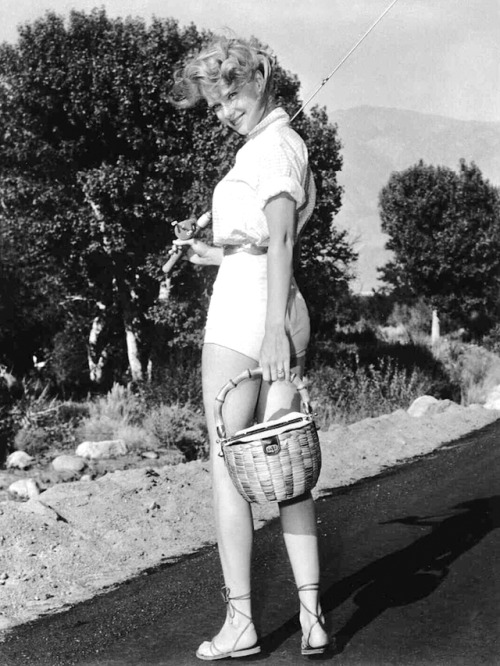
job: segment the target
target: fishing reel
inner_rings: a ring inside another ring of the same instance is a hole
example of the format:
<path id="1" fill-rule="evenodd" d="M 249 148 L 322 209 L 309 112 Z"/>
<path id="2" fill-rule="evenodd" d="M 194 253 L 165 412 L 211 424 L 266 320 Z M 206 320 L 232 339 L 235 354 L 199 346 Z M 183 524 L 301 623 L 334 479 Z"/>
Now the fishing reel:
<path id="1" fill-rule="evenodd" d="M 184 241 L 194 238 L 210 223 L 212 217 L 210 211 L 197 218 L 192 217 L 185 220 L 171 222 L 177 239 Z M 189 246 L 177 245 L 173 244 L 167 255 L 167 260 L 163 267 L 163 271 L 165 276 L 160 286 L 160 290 L 158 298 L 161 301 L 167 301 L 169 297 L 170 287 L 170 279 L 169 275 L 175 265 Z"/>
<path id="2" fill-rule="evenodd" d="M 206 212 L 198 218 L 189 218 L 180 222 L 176 221 L 171 223 L 174 228 L 174 232 L 177 238 L 182 241 L 189 240 L 196 237 L 211 221 L 211 212 Z M 167 276 L 185 251 L 187 246 L 183 246 L 173 245 L 169 251 L 167 261 L 163 267 L 163 271 Z"/>
<path id="3" fill-rule="evenodd" d="M 198 226 L 196 218 L 189 218 L 178 223 L 177 221 L 172 222 L 172 226 L 174 227 L 174 232 L 176 236 L 179 240 L 188 240 L 194 237 L 198 230 Z"/>

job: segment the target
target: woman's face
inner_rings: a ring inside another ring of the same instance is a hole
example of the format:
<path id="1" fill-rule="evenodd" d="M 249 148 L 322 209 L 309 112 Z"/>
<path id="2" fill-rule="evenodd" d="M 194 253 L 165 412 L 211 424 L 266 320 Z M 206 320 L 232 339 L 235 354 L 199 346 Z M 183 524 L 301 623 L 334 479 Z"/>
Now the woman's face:
<path id="1" fill-rule="evenodd" d="M 236 90 L 229 86 L 222 86 L 218 98 L 207 99 L 209 106 L 216 114 L 222 124 L 244 136 L 248 135 L 262 119 L 264 115 L 265 105 L 263 101 L 263 77 L 258 71 L 253 79 Z"/>

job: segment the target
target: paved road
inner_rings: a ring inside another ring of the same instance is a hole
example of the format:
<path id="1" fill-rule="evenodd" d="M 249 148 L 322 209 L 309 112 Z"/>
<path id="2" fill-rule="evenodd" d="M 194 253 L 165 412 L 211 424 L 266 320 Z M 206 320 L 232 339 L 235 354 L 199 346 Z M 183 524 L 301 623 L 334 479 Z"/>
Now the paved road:
<path id="1" fill-rule="evenodd" d="M 340 643 L 339 653 L 328 658 L 336 666 L 457 666 L 500 665 L 500 564 L 500 421 L 472 437 L 466 438 L 419 461 L 394 469 L 386 474 L 343 490 L 333 489 L 328 498 L 318 502 L 323 564 L 323 602 L 331 628 Z M 87 666 L 149 666 L 201 664 L 193 655 L 198 643 L 213 633 L 224 612 L 218 593 L 220 581 L 217 554 L 212 547 L 199 554 L 145 575 L 113 592 L 54 617 L 18 629 L 0 648 L 1 666 L 58 666 L 76 664 Z M 255 555 L 256 614 L 264 641 L 265 654 L 252 662 L 274 665 L 306 663 L 299 654 L 300 632 L 297 622 L 295 593 L 278 526 L 273 523 L 257 533 Z M 251 663 L 250 658 L 230 663 Z"/>

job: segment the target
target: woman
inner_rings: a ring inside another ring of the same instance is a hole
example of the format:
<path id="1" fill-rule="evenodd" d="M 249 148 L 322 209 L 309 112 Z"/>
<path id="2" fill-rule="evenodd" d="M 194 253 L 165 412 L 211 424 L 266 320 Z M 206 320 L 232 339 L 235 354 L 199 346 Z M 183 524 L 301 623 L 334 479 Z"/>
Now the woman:
<path id="1" fill-rule="evenodd" d="M 250 573 L 253 530 L 251 507 L 236 491 L 220 456 L 214 422 L 214 400 L 223 385 L 246 369 L 262 366 L 262 379 L 250 379 L 228 394 L 224 407 L 224 421 L 229 433 L 298 409 L 298 395 L 288 380 L 292 372 L 302 375 L 309 336 L 309 320 L 306 306 L 293 278 L 294 250 L 301 232 L 312 211 L 315 197 L 314 181 L 310 176 L 306 145 L 290 126 L 288 115 L 273 101 L 273 70 L 271 58 L 265 51 L 244 40 L 221 39 L 193 58 L 176 77 L 171 100 L 180 107 L 191 107 L 203 98 L 222 124 L 246 137 L 246 143 L 237 154 L 234 166 L 215 188 L 213 199 L 213 247 L 193 238 L 187 256 L 195 264 L 220 265 L 209 308 L 202 357 L 203 394 L 210 440 L 216 532 L 225 585 L 226 619 L 217 636 L 201 644 L 196 654 L 203 661 L 255 654 L 261 650 L 252 617 Z M 299 594 L 303 655 L 324 653 L 329 645 L 319 600 L 320 575 L 314 503 L 309 493 L 279 506 L 285 542 Z"/>

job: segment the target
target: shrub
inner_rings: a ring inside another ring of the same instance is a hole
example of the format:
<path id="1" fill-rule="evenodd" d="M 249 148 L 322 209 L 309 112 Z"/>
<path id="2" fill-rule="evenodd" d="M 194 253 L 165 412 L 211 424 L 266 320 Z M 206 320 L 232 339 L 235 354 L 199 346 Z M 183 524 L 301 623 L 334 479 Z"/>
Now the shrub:
<path id="1" fill-rule="evenodd" d="M 158 402 L 160 395 L 151 387 L 143 387 L 135 393 L 130 386 L 126 387 L 115 384 L 108 394 L 89 403 L 89 415 L 81 421 L 78 433 L 79 439 L 95 441 L 111 439 L 122 439 L 131 452 L 149 448 L 165 447 L 171 449 L 176 448 L 182 452 L 186 460 L 193 460 L 207 455 L 206 446 L 206 431 L 205 420 L 199 409 L 190 403 L 183 404 L 176 402 L 171 405 Z"/>
<path id="2" fill-rule="evenodd" d="M 500 324 L 496 324 L 482 340 L 482 346 L 490 352 L 500 356 Z"/>
<path id="3" fill-rule="evenodd" d="M 15 419 L 5 410 L 0 407 L 0 465 L 3 465 L 5 459 L 12 444 L 16 430 L 16 426 Z"/>
<path id="4" fill-rule="evenodd" d="M 173 405 L 162 404 L 151 410 L 144 420 L 143 427 L 148 434 L 158 446 L 169 448 L 177 447 L 185 456 L 186 460 L 204 459 L 208 458 L 207 443 L 207 432 L 204 416 L 190 403 L 182 405 L 178 403 Z"/>
<path id="5" fill-rule="evenodd" d="M 455 342 L 449 342 L 444 340 L 435 352 L 447 368 L 454 381 L 460 386 L 461 398 L 461 404 L 466 405 L 484 402 L 489 391 L 500 382 L 500 357 L 484 348 L 471 344 Z"/>
<path id="6" fill-rule="evenodd" d="M 77 430 L 77 434 L 79 441 L 99 441 L 119 439 L 124 441 L 129 451 L 134 452 L 152 448 L 155 443 L 141 425 L 137 423 L 132 423 L 124 419 L 117 419 L 107 414 L 96 414 L 85 419 Z"/>
<path id="7" fill-rule="evenodd" d="M 28 427 L 30 426 L 19 429 L 14 438 L 14 447 L 16 450 L 23 451 L 34 457 L 43 454 L 50 446 L 50 442 L 48 434 L 44 428 L 40 427 Z"/>
<path id="8" fill-rule="evenodd" d="M 96 399 L 88 403 L 89 413 L 89 419 L 101 419 L 105 422 L 120 424 L 140 424 L 145 414 L 145 403 L 143 397 L 134 391 L 131 386 L 123 386 L 115 382 L 110 391 L 104 396 Z"/>
<path id="9" fill-rule="evenodd" d="M 79 440 L 101 441 L 111 439 L 123 439 L 131 451 L 149 447 L 151 443 L 142 427 L 142 422 L 146 409 L 143 397 L 133 391 L 130 386 L 122 386 L 116 383 L 106 395 L 88 402 L 86 406 L 88 415 L 82 419 L 76 433 Z"/>
<path id="10" fill-rule="evenodd" d="M 106 415 L 96 414 L 84 419 L 77 430 L 77 436 L 80 441 L 98 441 L 114 439 L 118 438 L 116 434 L 119 428 L 128 425 L 123 421 L 118 421 Z"/>
<path id="11" fill-rule="evenodd" d="M 361 365 L 358 354 L 353 354 L 349 362 L 341 360 L 334 366 L 326 366 L 315 368 L 309 375 L 311 385 L 310 392 L 317 418 L 319 428 L 326 428 L 335 423 L 351 423 L 364 418 L 377 416 L 409 405 L 414 399 L 428 391 L 431 382 L 422 371 L 416 368 L 410 370 L 404 369 L 388 358 L 379 359 L 378 363 L 365 366 Z"/>
<path id="12" fill-rule="evenodd" d="M 133 452 L 137 452 L 145 450 L 149 450 L 155 447 L 155 443 L 153 439 L 143 427 L 136 425 L 124 424 L 118 426 L 113 432 L 113 439 L 119 439 L 124 441 L 127 446 L 128 451 Z"/>
<path id="13" fill-rule="evenodd" d="M 198 349 L 186 349 L 173 352 L 168 360 L 156 371 L 152 384 L 144 386 L 142 390 L 147 403 L 156 405 L 165 404 L 187 404 L 192 405 L 197 409 L 203 409 L 201 374 L 200 354 Z"/>
<path id="14" fill-rule="evenodd" d="M 392 311 L 387 323 L 393 326 L 404 325 L 408 331 L 411 337 L 423 333 L 430 335 L 432 315 L 432 307 L 423 299 L 419 299 L 411 305 L 398 303 L 395 303 Z"/>
<path id="15" fill-rule="evenodd" d="M 316 369 L 327 367 L 337 368 L 349 376 L 349 371 L 355 367 L 364 368 L 380 368 L 381 364 L 389 361 L 392 366 L 410 375 L 414 370 L 428 380 L 427 392 L 439 399 L 460 400 L 460 389 L 450 376 L 449 371 L 440 358 L 435 358 L 429 346 L 415 343 L 385 342 L 379 339 L 364 336 L 361 343 L 356 335 L 352 336 L 343 334 L 327 342 L 323 341 L 320 346 L 314 344 L 313 353 L 310 357 L 309 367 Z"/>
<path id="16" fill-rule="evenodd" d="M 84 418 L 89 416 L 89 406 L 87 402 L 81 402 L 67 401 L 60 404 L 58 411 L 58 419 L 63 423 L 72 423 L 74 424 Z"/>
<path id="17" fill-rule="evenodd" d="M 54 445 L 60 449 L 73 447 L 76 441 L 75 431 L 79 423 L 88 413 L 88 405 L 70 401 L 62 402 L 50 397 L 50 392 L 48 384 L 42 391 L 34 384 L 26 381 L 24 394 L 11 411 L 12 430 L 9 445 L 18 450 L 26 450 L 31 455 L 42 454 Z"/>

